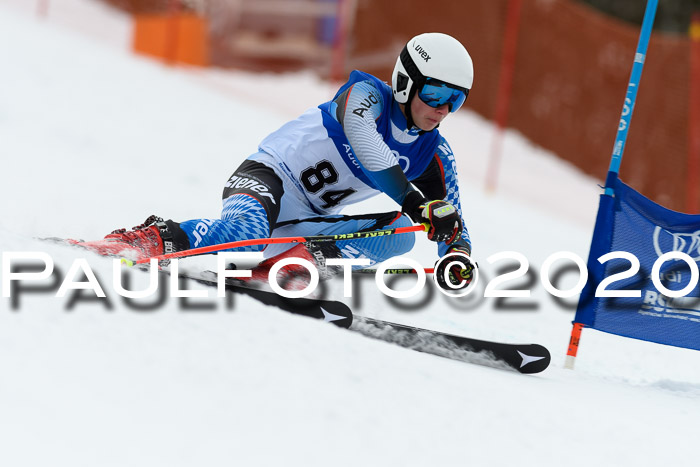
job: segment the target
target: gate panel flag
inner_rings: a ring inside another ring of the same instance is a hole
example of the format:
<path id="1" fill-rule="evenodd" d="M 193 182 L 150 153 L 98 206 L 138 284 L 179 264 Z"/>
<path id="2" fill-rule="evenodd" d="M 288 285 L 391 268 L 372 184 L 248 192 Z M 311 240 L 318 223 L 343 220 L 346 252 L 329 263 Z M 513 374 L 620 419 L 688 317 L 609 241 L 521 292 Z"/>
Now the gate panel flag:
<path id="1" fill-rule="evenodd" d="M 658 205 L 617 179 L 614 183 L 614 196 L 602 194 L 588 262 L 589 279 L 582 292 L 574 322 L 608 333 L 674 346 L 700 350 L 700 289 L 696 280 L 691 291 L 683 297 L 669 298 L 656 288 L 651 279 L 652 268 L 661 255 L 672 251 L 681 252 L 689 256 L 694 267 L 700 260 L 700 215 L 692 215 L 675 212 Z M 685 261 L 672 259 L 663 263 L 659 275 L 661 284 L 670 291 L 681 291 L 691 283 L 691 265 Z M 624 279 L 624 272 L 631 269 L 631 261 L 624 259 L 614 259 L 601 264 L 598 260 L 600 256 L 617 251 L 629 252 L 639 260 L 640 270 L 635 274 Z M 604 288 L 610 291 L 631 290 L 640 291 L 636 297 L 596 297 L 600 282 L 609 279 L 616 274 L 621 274 Z"/>

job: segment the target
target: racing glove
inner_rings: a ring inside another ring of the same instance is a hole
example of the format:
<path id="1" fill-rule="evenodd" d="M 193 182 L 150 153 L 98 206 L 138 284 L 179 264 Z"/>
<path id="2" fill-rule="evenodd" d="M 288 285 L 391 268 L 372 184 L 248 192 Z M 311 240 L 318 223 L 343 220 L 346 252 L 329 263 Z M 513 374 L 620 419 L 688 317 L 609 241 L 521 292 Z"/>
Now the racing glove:
<path id="1" fill-rule="evenodd" d="M 460 216 L 455 207 L 450 203 L 440 200 L 436 200 L 430 201 L 422 196 L 418 191 L 411 191 L 407 195 L 402 206 L 402 211 L 408 215 L 414 222 L 424 224 L 428 229 L 427 235 L 429 240 L 437 242 L 443 242 L 450 244 L 456 240 L 460 235 L 462 231 L 462 224 Z"/>

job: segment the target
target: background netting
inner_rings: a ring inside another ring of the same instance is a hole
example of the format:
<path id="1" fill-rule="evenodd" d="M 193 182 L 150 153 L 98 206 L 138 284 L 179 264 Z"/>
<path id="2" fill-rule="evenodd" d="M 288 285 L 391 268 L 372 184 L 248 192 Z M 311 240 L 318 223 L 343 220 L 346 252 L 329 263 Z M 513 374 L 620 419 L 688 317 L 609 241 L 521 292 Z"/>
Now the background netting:
<path id="1" fill-rule="evenodd" d="M 523 0 L 521 13 L 511 101 L 506 125 L 520 132 L 533 142 L 557 154 L 589 174 L 602 179 L 606 174 L 638 39 L 639 27 L 610 17 L 584 4 L 568 0 Z M 404 0 L 399 4 L 388 1 L 346 0 L 352 3 L 343 77 L 356 67 L 389 81 L 396 57 L 407 40 L 417 33 L 439 31 L 453 35 L 465 44 L 475 63 L 475 83 L 465 106 L 488 118 L 494 118 L 508 5 L 508 0 L 435 0 L 431 2 Z M 651 40 L 620 174 L 629 184 L 655 201 L 674 210 L 686 208 L 687 170 L 689 135 L 690 40 L 687 36 L 655 32 Z M 211 61 L 212 65 L 269 70 L 283 70 L 317 66 L 330 61 L 333 18 L 299 14 L 241 13 L 242 0 L 189 0 L 178 8 L 199 12 L 209 19 Z M 276 39 L 289 45 L 289 52 L 273 56 L 262 46 L 260 52 L 243 55 L 233 47 L 233 37 L 245 31 L 258 31 L 252 40 Z M 132 12 L 166 12 L 173 0 L 103 0 Z M 334 2 L 330 0 L 317 0 L 317 4 Z M 256 0 L 257 6 L 270 0 Z M 312 43 L 323 44 L 314 49 Z"/>

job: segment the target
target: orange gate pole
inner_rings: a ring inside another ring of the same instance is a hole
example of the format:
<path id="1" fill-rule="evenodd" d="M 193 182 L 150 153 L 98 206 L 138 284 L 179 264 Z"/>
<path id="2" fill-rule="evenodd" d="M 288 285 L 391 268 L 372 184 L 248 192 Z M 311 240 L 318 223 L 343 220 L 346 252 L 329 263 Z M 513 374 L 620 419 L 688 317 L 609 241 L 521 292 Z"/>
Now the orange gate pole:
<path id="1" fill-rule="evenodd" d="M 502 56 L 499 75 L 499 81 L 494 121 L 496 128 L 492 141 L 491 155 L 489 161 L 486 177 L 486 192 L 495 192 L 501 158 L 503 133 L 506 125 L 510 106 L 510 100 L 516 59 L 518 31 L 520 22 L 520 15 L 522 0 L 508 0 Z"/>
<path id="2" fill-rule="evenodd" d="M 580 341 L 582 329 L 583 329 L 584 325 L 580 323 L 573 323 L 571 335 L 569 345 L 565 362 L 565 368 L 570 369 L 574 369 L 575 358 L 576 358 Z"/>

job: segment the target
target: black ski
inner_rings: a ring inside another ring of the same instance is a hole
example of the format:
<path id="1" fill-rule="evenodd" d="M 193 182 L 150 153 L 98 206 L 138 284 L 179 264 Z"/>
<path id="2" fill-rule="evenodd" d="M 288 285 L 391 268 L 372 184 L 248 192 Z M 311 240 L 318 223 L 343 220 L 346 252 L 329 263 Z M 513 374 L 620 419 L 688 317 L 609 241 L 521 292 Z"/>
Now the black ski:
<path id="1" fill-rule="evenodd" d="M 339 301 L 310 298 L 286 298 L 272 291 L 258 289 L 250 284 L 228 277 L 225 282 L 227 290 L 253 298 L 264 304 L 276 307 L 285 311 L 295 314 L 309 317 L 326 321 L 343 328 L 348 328 L 352 325 L 353 314 L 347 305 Z M 217 287 L 217 281 L 216 274 L 210 270 L 199 274 L 180 273 L 180 277 L 192 280 L 205 285 Z"/>
<path id="2" fill-rule="evenodd" d="M 264 304 L 272 306 L 294 314 L 305 316 L 330 322 L 337 326 L 348 329 L 351 325 L 353 316 L 349 307 L 340 301 L 305 298 L 287 298 L 270 291 L 257 289 L 255 285 L 231 278 L 226 278 L 226 289 L 235 293 L 246 295 Z M 218 286 L 216 273 L 212 271 L 204 271 L 200 273 L 179 273 L 180 278 L 192 280 L 205 285 L 214 287 Z M 40 238 L 40 240 L 76 248 L 85 249 L 72 241 L 57 237 Z M 169 270 L 161 272 L 169 274 Z"/>
<path id="3" fill-rule="evenodd" d="M 373 338 L 393 343 L 414 350 L 461 361 L 489 366 L 512 369 L 522 373 L 539 373 L 547 368 L 551 359 L 549 351 L 543 346 L 536 344 L 512 344 L 480 340 L 441 332 L 413 327 L 366 317 L 354 315 L 351 330 Z"/>
<path id="4" fill-rule="evenodd" d="M 537 373 L 547 369 L 551 359 L 549 352 L 545 347 L 537 344 L 511 344 L 481 340 L 398 324 L 361 316 L 353 315 L 349 307 L 340 301 L 309 298 L 286 298 L 274 292 L 257 288 L 253 284 L 230 278 L 226 278 L 226 289 L 236 293 L 246 295 L 264 304 L 276 307 L 291 313 L 331 322 L 335 325 L 377 339 L 397 344 L 403 347 L 460 361 L 516 370 L 522 373 Z M 217 287 L 217 275 L 210 270 L 197 274 L 181 273 L 180 276 L 213 287 Z M 45 239 L 57 243 L 74 245 L 61 239 Z"/>
<path id="5" fill-rule="evenodd" d="M 406 348 L 455 360 L 500 368 L 506 368 L 528 374 L 541 372 L 547 368 L 551 359 L 549 351 L 543 346 L 536 344 L 512 344 L 480 340 L 441 332 L 413 327 L 352 314 L 348 306 L 339 301 L 304 298 L 285 298 L 271 291 L 255 289 L 252 284 L 229 278 L 226 283 L 227 289 L 250 296 L 266 304 L 271 305 L 292 313 L 330 321 L 337 325 L 370 337 L 399 345 Z M 208 285 L 216 286 L 216 274 L 210 270 L 199 275 L 186 277 Z"/>

